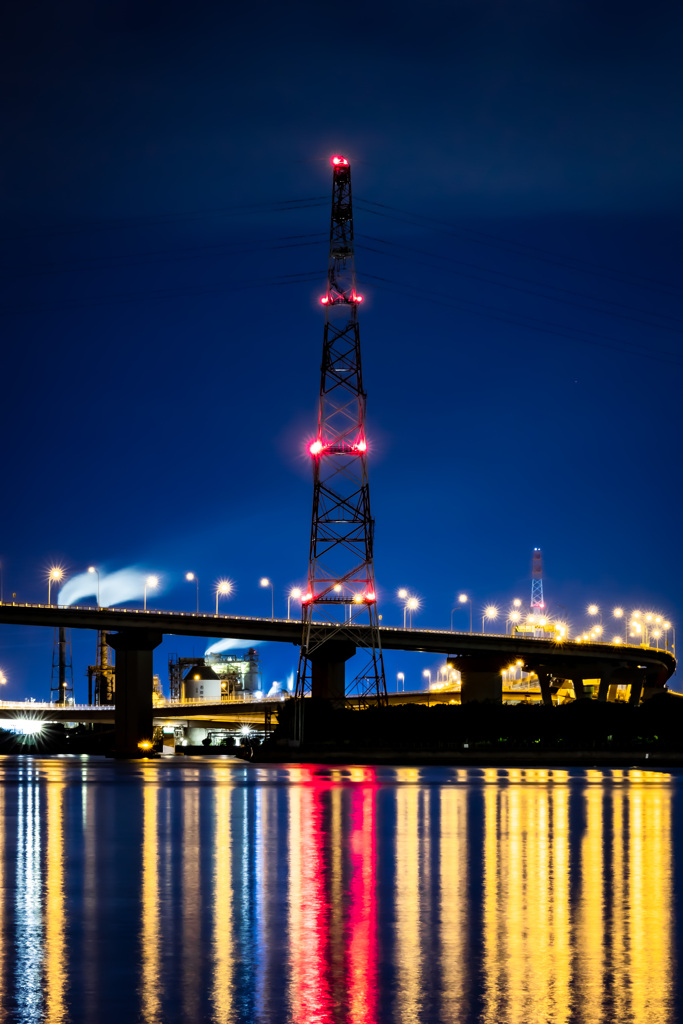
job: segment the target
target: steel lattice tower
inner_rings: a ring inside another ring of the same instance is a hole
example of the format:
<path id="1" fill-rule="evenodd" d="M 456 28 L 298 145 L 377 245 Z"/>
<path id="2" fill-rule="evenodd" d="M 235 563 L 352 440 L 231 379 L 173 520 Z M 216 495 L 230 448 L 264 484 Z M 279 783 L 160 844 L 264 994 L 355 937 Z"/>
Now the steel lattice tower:
<path id="1" fill-rule="evenodd" d="M 543 595 L 543 578 L 542 553 L 540 548 L 534 548 L 532 556 L 532 572 L 531 601 L 530 606 L 532 610 L 541 610 L 545 607 Z"/>
<path id="2" fill-rule="evenodd" d="M 313 465 L 314 489 L 307 592 L 302 597 L 302 639 L 295 694 L 301 698 L 309 693 L 341 701 L 346 695 L 358 697 L 360 703 L 386 703 L 387 695 L 379 629 L 373 562 L 374 521 L 370 511 L 365 424 L 366 395 L 363 389 L 360 338 L 357 311 L 362 298 L 356 291 L 350 162 L 341 155 L 332 158 L 333 171 L 330 240 L 327 290 L 321 301 L 325 308 L 325 318 L 317 435 L 308 445 Z M 368 657 L 346 689 L 343 664 L 358 648 L 363 648 Z"/>

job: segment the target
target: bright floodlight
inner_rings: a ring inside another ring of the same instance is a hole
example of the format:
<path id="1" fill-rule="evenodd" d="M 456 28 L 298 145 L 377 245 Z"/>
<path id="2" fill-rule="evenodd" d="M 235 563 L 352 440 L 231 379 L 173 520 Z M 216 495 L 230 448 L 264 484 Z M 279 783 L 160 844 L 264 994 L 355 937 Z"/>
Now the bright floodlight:
<path id="1" fill-rule="evenodd" d="M 188 572 L 185 577 L 187 581 L 194 581 L 195 579 L 195 574 L 192 572 Z"/>
<path id="2" fill-rule="evenodd" d="M 614 644 L 621 644 L 622 640 L 621 636 L 614 636 L 612 640 L 613 645 Z"/>
<path id="3" fill-rule="evenodd" d="M 217 585 L 217 589 L 218 593 L 223 594 L 228 594 L 232 591 L 232 586 L 230 582 L 226 580 L 220 580 Z"/>
<path id="4" fill-rule="evenodd" d="M 419 607 L 419 603 L 417 599 L 413 597 L 408 600 L 407 606 L 410 611 L 415 610 Z"/>
<path id="5" fill-rule="evenodd" d="M 361 595 L 362 594 L 356 593 L 353 598 L 354 603 L 361 603 L 363 599 Z"/>
<path id="6" fill-rule="evenodd" d="M 333 590 L 337 593 L 341 592 L 342 589 L 341 584 L 337 583 L 338 584 L 335 584 Z"/>
<path id="7" fill-rule="evenodd" d="M 50 569 L 49 578 L 54 581 L 57 581 L 61 580 L 64 574 L 64 570 L 60 567 L 54 567 Z"/>
<path id="8" fill-rule="evenodd" d="M 519 621 L 521 617 L 521 613 L 519 611 L 515 610 L 510 613 L 510 621 L 514 622 L 518 622 Z"/>
<path id="9" fill-rule="evenodd" d="M 539 617 L 538 622 L 539 626 L 545 626 L 547 623 L 547 619 L 544 617 Z"/>
<path id="10" fill-rule="evenodd" d="M 265 578 L 261 578 L 260 582 L 260 586 L 263 587 L 267 587 L 271 585 L 269 579 L 264 577 Z"/>
<path id="11" fill-rule="evenodd" d="M 90 566 L 87 571 L 92 574 L 96 573 L 97 570 L 96 569 L 94 566 Z"/>
<path id="12" fill-rule="evenodd" d="M 636 619 L 640 618 L 641 614 L 642 613 L 638 610 L 632 612 L 632 618 Z"/>
<path id="13" fill-rule="evenodd" d="M 398 590 L 398 595 L 399 599 L 403 600 L 407 599 L 408 595 L 408 591 L 404 588 L 402 588 Z"/>
<path id="14" fill-rule="evenodd" d="M 619 607 L 618 607 L 613 610 L 613 616 L 619 618 L 623 617 L 624 613 L 624 612 L 623 608 Z"/>
<path id="15" fill-rule="evenodd" d="M 596 604 L 592 604 L 590 605 L 589 605 L 587 610 L 589 615 L 594 615 L 598 614 L 599 610 L 599 608 Z"/>
<path id="16" fill-rule="evenodd" d="M 522 602 L 520 598 L 515 598 L 513 601 L 513 605 L 516 609 L 517 608 L 521 607 Z"/>
<path id="17" fill-rule="evenodd" d="M 671 627 L 671 623 L 668 621 L 664 621 L 663 625 L 666 630 L 670 629 Z"/>
<path id="18" fill-rule="evenodd" d="M 460 603 L 466 603 L 469 599 L 467 595 L 463 593 L 458 596 L 458 599 Z"/>
<path id="19" fill-rule="evenodd" d="M 296 587 L 290 591 L 290 597 L 295 600 L 301 598 L 302 592 L 300 588 Z"/>
<path id="20" fill-rule="evenodd" d="M 495 619 L 498 615 L 498 608 L 492 605 L 488 605 L 485 610 L 485 617 L 491 619 Z"/>
<path id="21" fill-rule="evenodd" d="M 146 582 L 147 587 L 154 589 L 158 586 L 159 580 L 157 576 L 152 575 L 147 577 Z"/>
<path id="22" fill-rule="evenodd" d="M 651 622 L 653 618 L 653 616 L 651 613 L 647 613 L 649 614 L 646 614 L 645 618 L 647 622 Z"/>

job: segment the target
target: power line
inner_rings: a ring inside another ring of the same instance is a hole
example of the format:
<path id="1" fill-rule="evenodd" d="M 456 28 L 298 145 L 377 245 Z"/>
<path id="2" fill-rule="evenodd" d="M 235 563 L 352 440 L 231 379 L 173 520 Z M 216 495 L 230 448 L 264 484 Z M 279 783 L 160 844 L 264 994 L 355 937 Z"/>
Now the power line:
<path id="1" fill-rule="evenodd" d="M 254 288 L 266 288 L 303 283 L 312 283 L 320 281 L 321 276 L 319 271 L 283 275 L 268 279 L 249 279 L 215 287 L 203 288 L 170 288 L 97 296 L 90 299 L 67 300 L 60 304 L 33 305 L 23 308 L 0 307 L 0 315 L 20 315 L 74 310 L 130 302 L 215 294 Z"/>
<path id="2" fill-rule="evenodd" d="M 184 258 L 201 258 L 205 255 L 221 255 L 214 250 L 225 250 L 229 243 L 216 243 L 210 245 L 106 256 L 88 258 L 90 262 L 97 265 L 79 264 L 72 265 L 50 264 L 12 273 L 10 268 L 0 268 L 0 272 L 10 271 L 7 277 L 11 280 L 19 278 L 104 269 L 121 269 L 154 263 L 178 262 Z M 308 242 L 289 242 L 285 244 L 260 244 L 254 247 L 229 249 L 224 255 L 241 255 L 250 253 L 295 248 L 319 244 L 328 235 L 324 232 L 281 237 L 269 241 L 276 243 L 285 242 L 289 239 L 316 239 Z M 134 259 L 138 262 L 118 263 L 111 261 Z M 145 257 L 168 256 L 167 258 L 149 260 Z"/>
<path id="3" fill-rule="evenodd" d="M 409 284 L 405 284 L 373 275 L 363 274 L 365 280 L 376 282 L 375 287 L 405 296 L 410 290 L 416 294 L 408 296 L 465 312 L 547 334 L 551 334 L 603 348 L 614 350 L 623 353 L 669 363 L 676 366 L 683 366 L 683 359 L 678 358 L 676 354 L 667 350 L 647 349 L 632 343 L 593 332 L 551 323 L 525 314 L 520 315 L 475 302 L 456 302 L 445 300 L 441 294 Z"/>
<path id="4" fill-rule="evenodd" d="M 682 290 L 664 287 L 653 279 L 607 268 L 573 257 L 568 257 L 535 247 L 464 228 L 457 228 L 450 224 L 419 214 L 367 200 L 360 199 L 356 201 L 363 206 L 365 212 L 410 224 L 415 227 L 435 226 L 449 234 L 478 244 L 490 246 L 532 259 L 600 277 L 630 284 L 675 297 L 680 297 Z M 380 212 L 393 210 L 397 212 Z"/>
<path id="5" fill-rule="evenodd" d="M 149 215 L 100 221 L 78 227 L 57 226 L 13 236 L 0 236 L 0 242 L 11 241 L 40 237 L 49 237 L 103 231 L 124 229 L 143 224 L 164 224 L 187 220 L 193 220 L 214 217 L 235 216 L 247 211 L 255 213 L 262 212 L 282 212 L 320 207 L 328 197 L 306 197 L 302 199 L 271 201 L 262 203 L 244 204 L 236 206 L 172 214 Z"/>
<path id="6" fill-rule="evenodd" d="M 615 317 L 644 325 L 677 333 L 683 333 L 680 328 L 657 323 L 627 314 L 617 312 L 592 305 L 550 295 L 531 289 L 490 279 L 479 275 L 459 271 L 459 276 L 530 295 L 577 308 L 592 311 L 602 315 Z M 371 247 L 359 245 L 359 249 L 381 255 L 403 260 L 432 269 L 441 270 L 442 267 L 416 260 L 398 253 L 387 252 Z M 486 273 L 497 273 L 504 277 L 503 272 L 493 271 L 447 257 L 441 257 L 427 253 L 423 253 L 441 263 L 443 260 L 462 266 L 474 266 Z M 396 247 L 415 252 L 424 252 L 398 243 Z M 511 280 L 524 281 L 528 280 L 507 274 Z M 668 318 L 683 325 L 683 320 L 673 317 Z M 541 284 L 538 286 L 551 289 L 555 286 Z M 384 244 L 393 244 L 381 239 L 374 239 Z M 573 291 L 568 293 L 582 295 Z M 566 292 L 568 289 L 558 289 Z M 649 315 L 658 316 L 654 313 Z M 533 284 L 537 282 L 527 282 Z"/>

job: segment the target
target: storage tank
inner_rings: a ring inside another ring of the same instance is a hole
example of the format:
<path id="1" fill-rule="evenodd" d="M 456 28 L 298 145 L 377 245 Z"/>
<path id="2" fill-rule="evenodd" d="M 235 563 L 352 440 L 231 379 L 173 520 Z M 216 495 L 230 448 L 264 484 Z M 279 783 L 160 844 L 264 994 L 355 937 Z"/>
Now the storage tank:
<path id="1" fill-rule="evenodd" d="M 189 701 L 200 701 L 221 702 L 221 680 L 209 665 L 197 665 L 191 667 L 183 679 L 183 699 Z"/>

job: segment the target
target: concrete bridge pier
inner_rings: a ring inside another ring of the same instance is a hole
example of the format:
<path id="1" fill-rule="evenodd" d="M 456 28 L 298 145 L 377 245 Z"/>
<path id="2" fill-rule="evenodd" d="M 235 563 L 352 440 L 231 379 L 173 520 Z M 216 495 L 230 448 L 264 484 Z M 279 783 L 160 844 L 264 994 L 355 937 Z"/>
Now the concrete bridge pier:
<path id="1" fill-rule="evenodd" d="M 356 652 L 356 645 L 351 641 L 340 639 L 334 639 L 325 641 L 309 654 L 311 665 L 311 696 L 330 700 L 343 705 L 345 695 L 345 664 Z"/>
<path id="2" fill-rule="evenodd" d="M 538 679 L 541 692 L 542 700 L 544 706 L 552 707 L 553 705 L 551 687 L 551 673 L 546 669 L 542 667 L 538 667 L 535 669 Z"/>
<path id="3" fill-rule="evenodd" d="M 153 650 L 162 643 L 163 633 L 153 630 L 136 629 L 107 634 L 107 643 L 116 653 L 115 702 L 115 756 L 121 758 L 136 758 L 148 755 L 150 748 L 141 748 L 140 744 L 146 742 L 151 744 L 153 736 L 153 710 L 152 703 L 153 681 Z"/>
<path id="4" fill-rule="evenodd" d="M 462 678 L 461 693 L 461 703 L 482 701 L 502 703 L 502 663 L 500 659 L 475 656 L 464 656 L 450 659 L 449 663 L 459 670 Z"/>
<path id="5" fill-rule="evenodd" d="M 573 685 L 575 697 L 576 701 L 582 699 L 586 696 L 583 682 L 583 678 L 578 676 L 574 676 L 571 680 Z"/>

